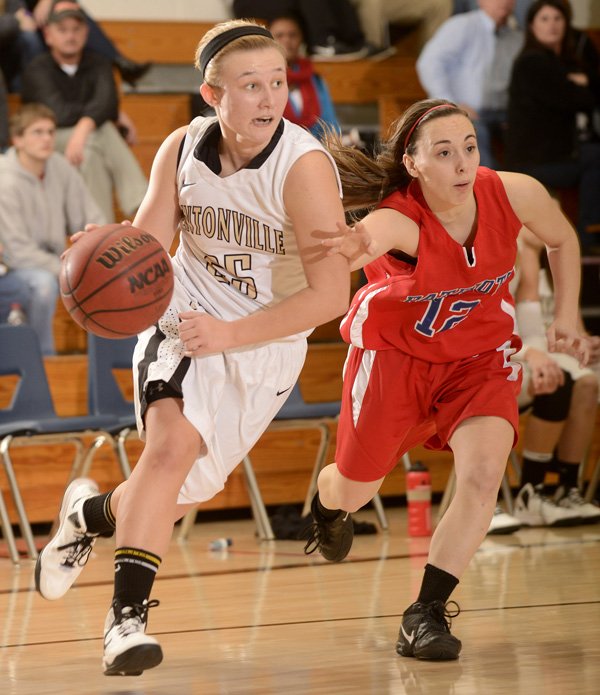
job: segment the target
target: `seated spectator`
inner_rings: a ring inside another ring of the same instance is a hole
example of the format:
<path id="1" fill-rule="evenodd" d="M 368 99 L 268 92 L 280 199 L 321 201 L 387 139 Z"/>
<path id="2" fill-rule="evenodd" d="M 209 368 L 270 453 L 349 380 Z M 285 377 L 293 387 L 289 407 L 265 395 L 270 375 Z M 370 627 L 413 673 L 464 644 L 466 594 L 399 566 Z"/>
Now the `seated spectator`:
<path id="1" fill-rule="evenodd" d="M 560 353 L 547 353 L 546 326 L 539 289 L 541 276 L 540 255 L 544 249 L 526 228 L 520 235 L 517 282 L 515 293 L 517 325 L 523 341 L 523 349 L 512 359 L 518 359 L 523 365 L 523 382 L 519 403 L 520 409 L 531 408 L 523 437 L 521 488 L 515 502 L 515 516 L 525 525 L 568 525 L 600 521 L 600 509 L 584 502 L 578 487 L 578 472 L 593 436 L 599 392 L 598 378 L 589 367 L 581 368 L 572 356 Z M 558 488 L 552 492 L 544 483 L 546 472 L 558 472 L 559 478 Z M 591 361 L 598 361 L 598 348 L 592 351 Z"/>
<path id="2" fill-rule="evenodd" d="M 531 5 L 528 15 L 525 45 L 515 62 L 510 85 L 506 153 L 507 167 L 532 175 L 550 188 L 579 188 L 578 232 L 585 254 L 598 251 L 596 238 L 592 232 L 600 229 L 600 142 L 580 142 L 577 136 L 577 113 L 592 111 L 598 104 L 600 97 L 600 74 L 588 72 L 576 58 L 571 39 L 570 14 L 561 0 L 538 0 Z"/>
<path id="3" fill-rule="evenodd" d="M 65 154 L 70 163 L 79 168 L 107 221 L 114 221 L 113 186 L 121 209 L 125 216 L 132 218 L 143 198 L 147 187 L 147 181 L 136 159 L 114 124 L 118 119 L 118 96 L 110 62 L 97 53 L 84 49 L 88 33 L 85 17 L 78 4 L 69 0 L 60 0 L 53 5 L 44 34 L 50 52 L 39 56 L 30 63 L 24 73 L 22 97 L 24 102 L 41 102 L 51 108 L 56 115 L 58 128 L 56 136 L 57 149 Z"/>
<path id="4" fill-rule="evenodd" d="M 118 69 L 123 81 L 133 85 L 146 74 L 152 65 L 151 62 L 138 63 L 125 57 L 116 47 L 112 41 L 90 15 L 82 7 L 88 26 L 89 32 L 86 44 L 87 49 L 96 51 L 110 60 L 113 65 Z M 47 19 L 54 0 L 26 0 L 27 5 L 32 13 L 37 25 L 38 29 L 42 29 L 47 23 Z"/>
<path id="5" fill-rule="evenodd" d="M 291 14 L 274 18 L 270 23 L 269 28 L 275 40 L 285 48 L 287 62 L 287 79 L 289 91 L 288 103 L 284 112 L 284 117 L 293 122 L 306 128 L 319 139 L 323 133 L 323 124 L 339 129 L 334 107 L 324 79 L 314 72 L 312 61 L 300 55 L 300 51 L 303 44 L 303 33 L 299 18 Z"/>
<path id="6" fill-rule="evenodd" d="M 28 10 L 23 0 L 7 0 L 0 4 L 3 8 L 0 12 L 0 66 L 10 92 L 18 92 L 20 88 L 20 75 L 26 64 L 33 58 L 45 50 L 44 44 L 37 31 L 37 25 Z"/>
<path id="7" fill-rule="evenodd" d="M 233 5 L 234 18 L 258 18 L 270 23 L 275 17 L 285 14 L 294 13 L 301 19 L 309 53 L 313 60 L 351 60 L 366 57 L 372 47 L 372 52 L 377 52 L 375 48 L 367 45 L 354 5 L 348 0 L 323 0 L 317 3 L 312 0 L 234 0 Z"/>
<path id="8" fill-rule="evenodd" d="M 452 0 L 354 0 L 357 7 L 362 29 L 368 44 L 377 47 L 385 47 L 389 45 L 389 30 L 390 24 L 398 24 L 408 26 L 414 26 L 418 35 L 418 45 L 420 49 L 434 35 L 437 30 L 451 15 L 452 5 Z"/>
<path id="9" fill-rule="evenodd" d="M 4 261 L 9 270 L 9 275 L 24 281 L 31 294 L 29 304 L 24 306 L 28 321 L 38 335 L 43 354 L 48 355 L 55 353 L 52 325 L 58 293 L 58 275 L 60 267 L 60 256 L 65 249 L 67 235 L 82 229 L 88 221 L 103 224 L 105 220 L 78 171 L 61 155 L 54 151 L 56 124 L 54 113 L 44 105 L 28 104 L 10 119 L 10 133 L 13 145 L 0 160 L 0 235 L 4 248 Z"/>
<path id="10" fill-rule="evenodd" d="M 429 97 L 448 99 L 458 104 L 469 113 L 476 130 L 481 165 L 496 169 L 498 165 L 493 150 L 493 136 L 503 135 L 508 99 L 508 87 L 513 62 L 522 45 L 523 35 L 510 19 L 515 0 L 479 0 L 479 9 L 450 17 L 427 43 L 419 56 L 416 68 L 422 85 Z"/>

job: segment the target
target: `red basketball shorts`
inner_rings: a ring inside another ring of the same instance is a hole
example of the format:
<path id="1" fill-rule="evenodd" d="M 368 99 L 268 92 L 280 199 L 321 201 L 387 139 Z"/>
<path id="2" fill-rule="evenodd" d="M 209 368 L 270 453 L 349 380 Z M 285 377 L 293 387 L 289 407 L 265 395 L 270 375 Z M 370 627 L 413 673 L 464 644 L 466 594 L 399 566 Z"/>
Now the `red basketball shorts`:
<path id="1" fill-rule="evenodd" d="M 404 453 L 420 443 L 431 449 L 450 449 L 448 442 L 457 426 L 466 419 L 477 416 L 496 416 L 506 419 L 515 431 L 515 444 L 518 436 L 518 417 L 517 398 L 521 382 L 521 371 L 518 363 L 510 362 L 510 355 L 520 346 L 508 344 L 503 348 L 451 363 L 436 364 L 418 359 L 398 350 L 374 351 L 351 347 L 345 366 L 342 404 L 337 435 L 336 463 L 341 473 L 349 479 L 368 482 L 382 478 L 393 469 Z"/>

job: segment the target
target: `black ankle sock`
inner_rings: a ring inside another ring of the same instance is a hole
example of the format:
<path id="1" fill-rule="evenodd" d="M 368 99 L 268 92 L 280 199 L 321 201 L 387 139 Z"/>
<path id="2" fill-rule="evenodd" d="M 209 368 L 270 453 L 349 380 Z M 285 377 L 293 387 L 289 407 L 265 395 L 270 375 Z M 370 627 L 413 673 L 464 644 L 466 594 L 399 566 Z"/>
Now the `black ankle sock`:
<path id="1" fill-rule="evenodd" d="M 341 511 L 340 509 L 332 510 L 325 507 L 322 504 L 319 497 L 317 495 L 317 508 L 318 512 L 323 518 L 328 519 L 332 519 L 338 516 Z"/>
<path id="2" fill-rule="evenodd" d="M 555 457 L 554 461 L 559 477 L 559 485 L 564 486 L 566 493 L 570 489 L 578 486 L 578 482 L 579 464 L 563 461 Z"/>
<path id="3" fill-rule="evenodd" d="M 87 499 L 83 504 L 82 512 L 86 524 L 87 530 L 91 533 L 99 534 L 105 537 L 109 537 L 113 535 L 116 525 L 116 521 L 110 507 L 110 501 L 113 491 Z"/>
<path id="4" fill-rule="evenodd" d="M 421 603 L 429 603 L 433 601 L 440 600 L 445 604 L 448 600 L 452 592 L 458 584 L 459 580 L 451 574 L 428 563 L 425 567 L 425 571 L 419 595 L 417 601 Z"/>
<path id="5" fill-rule="evenodd" d="M 534 487 L 543 483 L 546 473 L 547 467 L 550 461 L 545 462 L 533 460 L 523 456 L 522 464 L 521 487 L 530 482 Z"/>
<path id="6" fill-rule="evenodd" d="M 144 600 L 149 598 L 152 586 L 162 559 L 153 553 L 140 549 L 125 547 L 120 547 L 115 552 L 115 575 L 114 598 L 123 606 L 130 606 L 134 604 L 142 604 Z"/>

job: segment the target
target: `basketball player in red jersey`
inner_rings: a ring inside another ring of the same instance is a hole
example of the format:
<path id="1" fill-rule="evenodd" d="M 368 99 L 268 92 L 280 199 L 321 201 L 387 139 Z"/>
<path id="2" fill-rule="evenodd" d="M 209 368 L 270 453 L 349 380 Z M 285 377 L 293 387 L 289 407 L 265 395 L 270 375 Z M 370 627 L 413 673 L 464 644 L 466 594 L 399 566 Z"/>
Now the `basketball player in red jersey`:
<path id="1" fill-rule="evenodd" d="M 319 550 L 326 559 L 339 562 L 350 550 L 353 532 L 350 514 L 370 501 L 403 453 L 421 442 L 432 448 L 453 450 L 457 482 L 455 498 L 434 533 L 419 597 L 404 613 L 397 645 L 399 655 L 436 660 L 458 659 L 462 643 L 450 633 L 446 603 L 489 528 L 507 458 L 517 436 L 520 371 L 510 358 L 521 344 L 514 330 L 514 308 L 508 289 L 516 255 L 516 237 L 524 225 L 547 245 L 557 294 L 555 319 L 548 332 L 550 350 L 569 350 L 585 364 L 589 347 L 576 328 L 579 281 L 579 252 L 576 234 L 542 185 L 530 177 L 480 167 L 474 127 L 464 110 L 445 100 L 426 100 L 411 106 L 400 120 L 375 161 L 344 146 L 332 135 L 328 144 L 341 172 L 346 209 L 371 210 L 354 230 L 347 228 L 335 239 L 322 242 L 351 259 L 354 269 L 364 267 L 368 282 L 356 295 L 342 326 L 342 335 L 350 345 L 345 371 L 336 461 L 322 470 L 312 508 L 315 524 L 305 552 Z"/>

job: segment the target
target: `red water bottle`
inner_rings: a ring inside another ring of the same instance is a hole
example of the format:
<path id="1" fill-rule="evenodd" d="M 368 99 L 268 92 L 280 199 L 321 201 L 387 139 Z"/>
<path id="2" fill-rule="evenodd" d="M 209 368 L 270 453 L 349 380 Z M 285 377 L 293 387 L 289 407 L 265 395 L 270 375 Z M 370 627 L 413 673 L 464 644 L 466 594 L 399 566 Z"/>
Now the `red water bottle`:
<path id="1" fill-rule="evenodd" d="M 407 501 L 408 513 L 408 532 L 409 536 L 429 536 L 432 532 L 431 503 L 431 479 L 429 471 L 420 461 L 412 463 L 406 474 Z"/>

